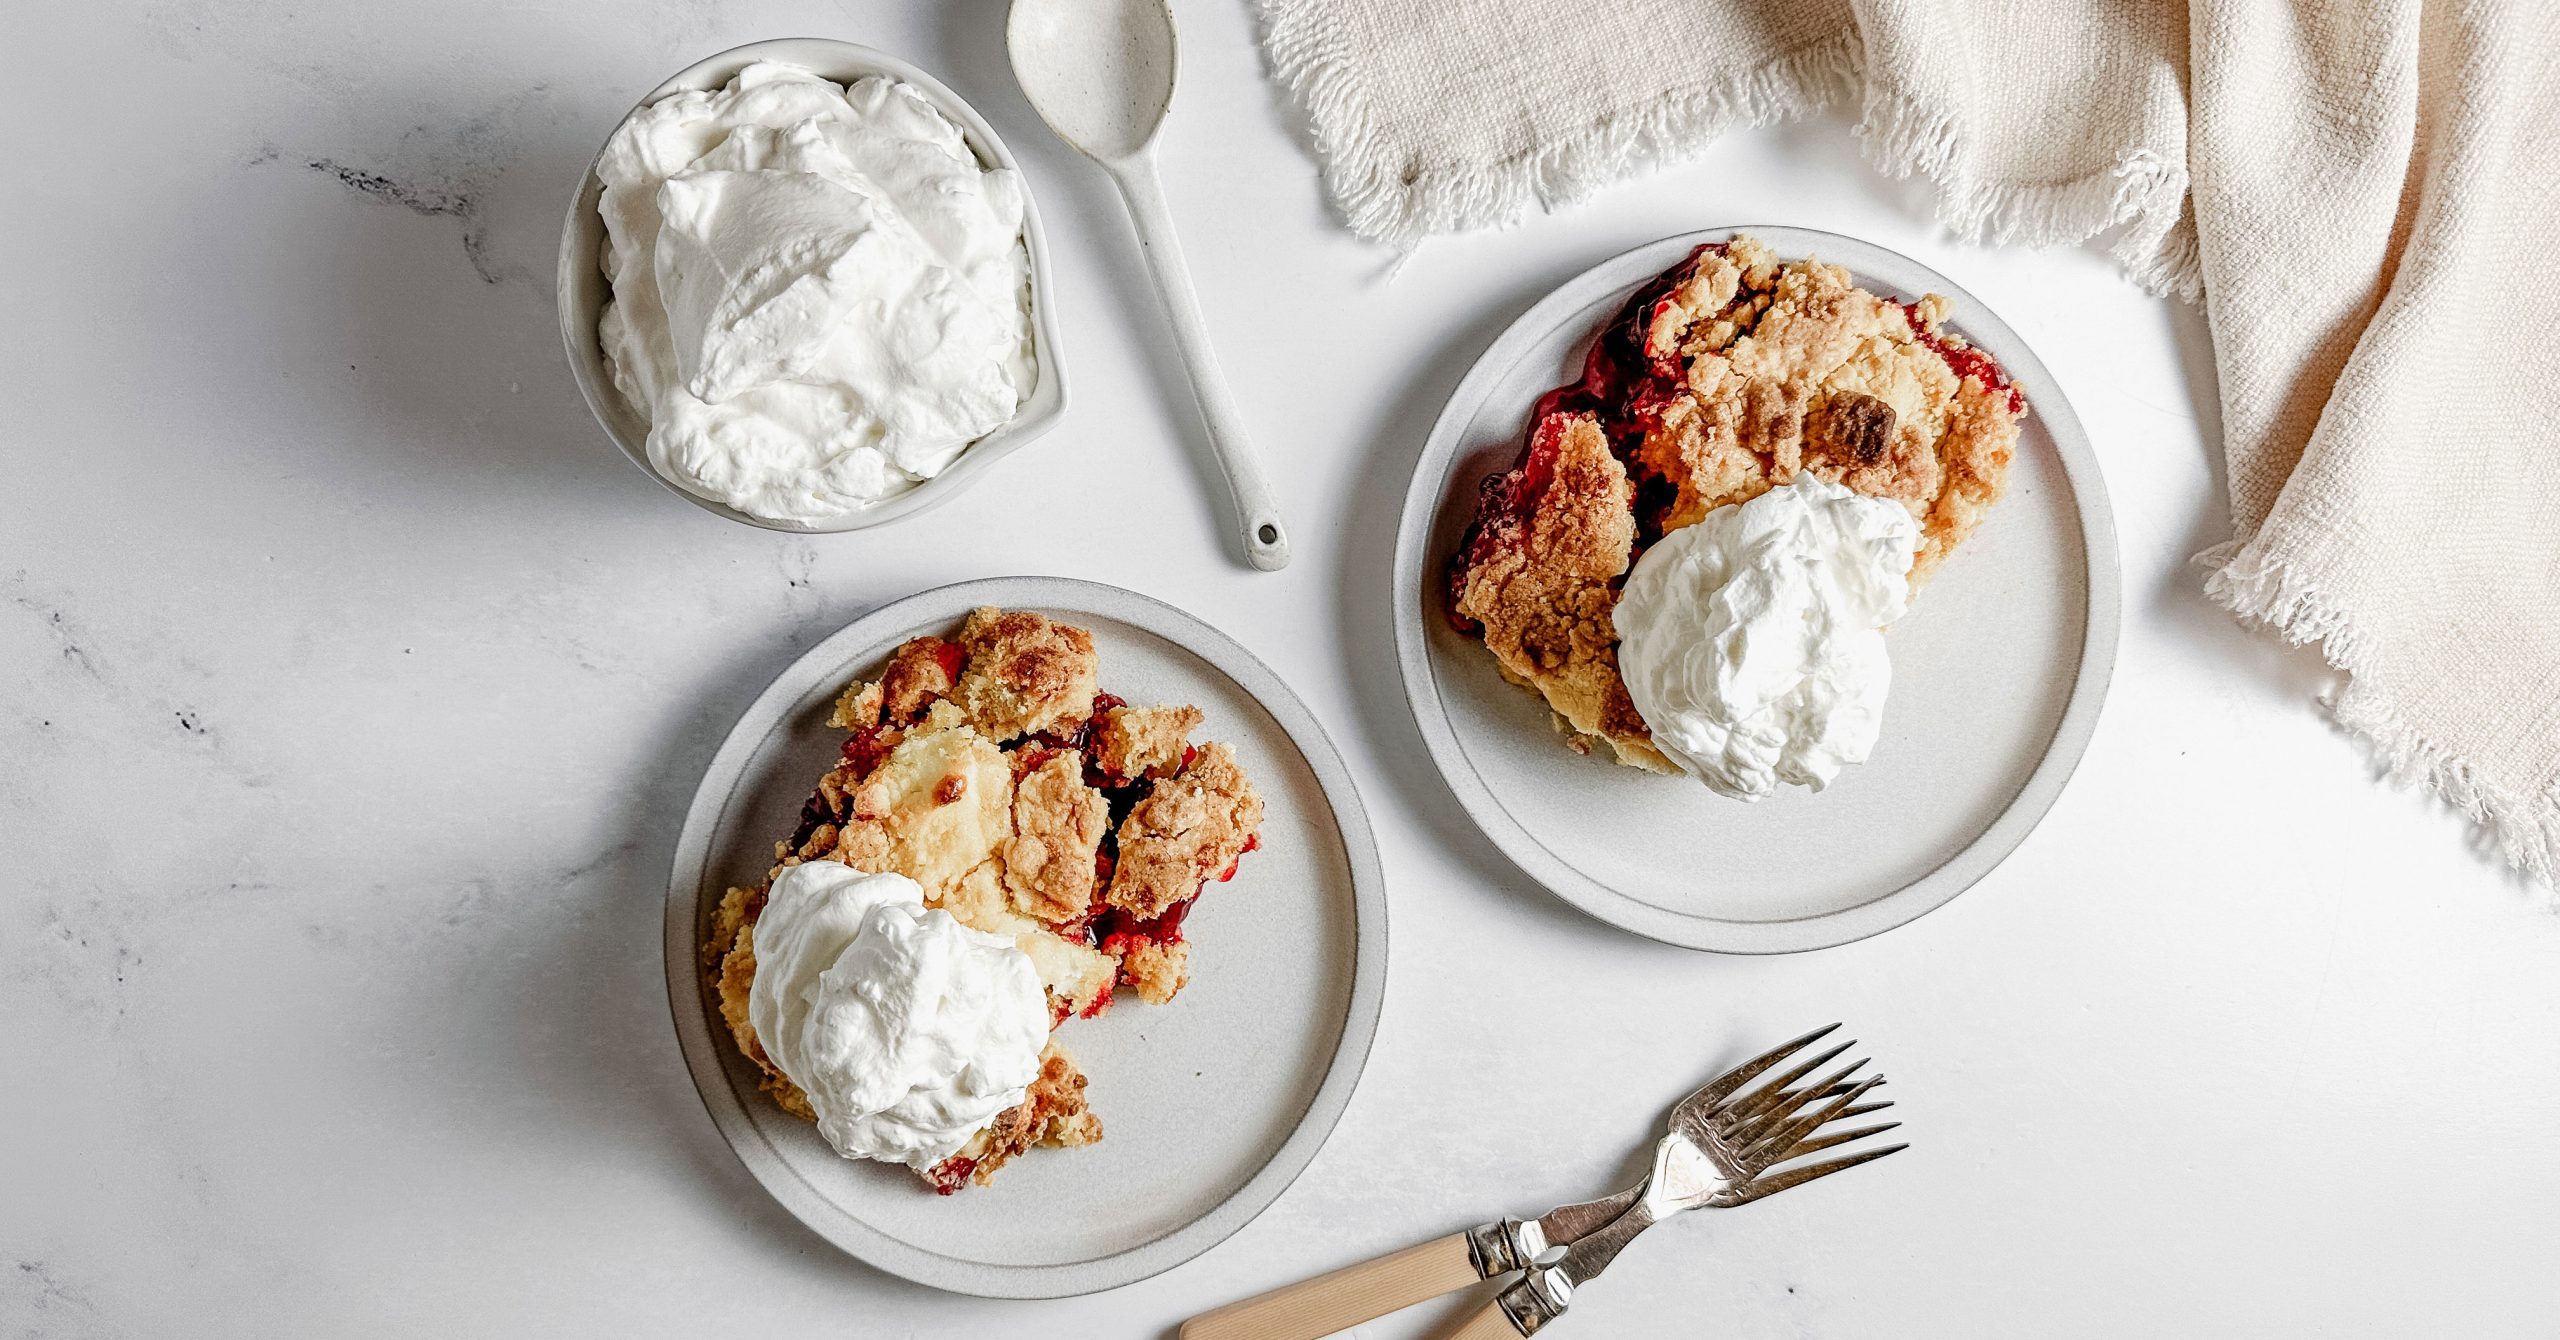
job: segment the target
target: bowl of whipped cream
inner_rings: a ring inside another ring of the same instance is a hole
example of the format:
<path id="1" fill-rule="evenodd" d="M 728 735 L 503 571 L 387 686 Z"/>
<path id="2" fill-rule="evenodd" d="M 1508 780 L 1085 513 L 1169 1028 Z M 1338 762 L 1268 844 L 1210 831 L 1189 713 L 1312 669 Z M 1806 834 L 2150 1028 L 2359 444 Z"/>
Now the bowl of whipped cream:
<path id="1" fill-rule="evenodd" d="M 1015 159 L 980 114 L 940 82 L 907 62 L 858 45 L 823 39 L 782 39 L 741 46 L 692 65 L 649 92 L 619 124 L 582 180 L 565 219 L 557 279 L 558 309 L 573 375 L 598 422 L 628 457 L 691 503 L 743 523 L 796 533 L 843 532 L 885 523 L 933 507 L 1056 422 L 1067 400 L 1051 309 L 1047 249 L 1038 213 Z"/>

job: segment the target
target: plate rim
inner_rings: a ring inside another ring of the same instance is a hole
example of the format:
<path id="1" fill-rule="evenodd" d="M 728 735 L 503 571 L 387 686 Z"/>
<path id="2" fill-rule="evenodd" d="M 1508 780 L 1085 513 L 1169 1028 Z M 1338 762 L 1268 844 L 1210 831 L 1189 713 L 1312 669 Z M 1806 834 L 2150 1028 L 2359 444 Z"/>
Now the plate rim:
<path id="1" fill-rule="evenodd" d="M 1019 576 L 975 579 L 927 589 L 872 608 L 791 660 L 739 715 L 714 753 L 686 810 L 670 869 L 663 935 L 669 1009 L 688 1076 L 720 1136 L 760 1186 L 805 1226 L 850 1256 L 891 1274 L 949 1292 L 992 1298 L 1039 1299 L 1094 1293 L 1143 1280 L 1196 1258 L 1252 1221 L 1292 1185 L 1317 1156 L 1349 1104 L 1375 1043 L 1384 1001 L 1387 960 L 1387 909 L 1378 846 L 1352 774 L 1322 723 L 1277 673 L 1237 640 L 1176 606 L 1125 588 L 1070 577 Z M 1128 1249 L 1075 1262 L 1025 1266 L 967 1261 L 913 1245 L 846 1214 L 790 1168 L 752 1120 L 718 1049 L 698 965 L 699 896 L 710 866 L 712 834 L 750 759 L 788 720 L 787 710 L 813 680 L 895 629 L 989 604 L 1090 614 L 1129 624 L 1172 642 L 1209 664 L 1270 713 L 1315 777 L 1343 843 L 1351 883 L 1354 941 L 1350 998 L 1331 1060 L 1297 1124 L 1235 1191 L 1172 1230 Z"/>
<path id="2" fill-rule="evenodd" d="M 1432 423 L 1408 485 L 1394 546 L 1395 638 L 1407 704 L 1438 774 L 1480 831 L 1515 865 L 1565 902 L 1604 922 L 1664 943 L 1711 952 L 1756 955 L 1802 952 L 1845 944 L 1893 929 L 1945 904 L 1997 867 L 2042 820 L 2077 768 L 2100 718 L 2121 638 L 2121 558 L 2111 502 L 2097 458 L 2062 387 L 2021 336 L 1978 298 L 1918 259 L 1845 234 L 1774 224 L 1743 224 L 1677 233 L 1615 253 L 1566 280 L 1514 319 L 1474 360 Z M 2087 569 L 2083 635 L 2072 690 L 2043 754 L 2009 803 L 1958 852 L 1902 886 L 1860 904 L 1804 917 L 1754 921 L 1711 917 L 1657 908 L 1592 877 L 1546 848 L 1502 807 L 1455 737 L 1431 659 L 1424 579 L 1431 533 L 1465 418 L 1490 395 L 1490 388 L 1572 311 L 1602 293 L 1642 283 L 1700 243 L 1726 240 L 1747 233 L 1789 256 L 1815 255 L 1865 277 L 1860 262 L 1880 259 L 1916 272 L 1956 304 L 1956 323 L 1978 347 L 1992 346 L 2011 377 L 2025 387 L 2059 457 L 2080 524 Z"/>

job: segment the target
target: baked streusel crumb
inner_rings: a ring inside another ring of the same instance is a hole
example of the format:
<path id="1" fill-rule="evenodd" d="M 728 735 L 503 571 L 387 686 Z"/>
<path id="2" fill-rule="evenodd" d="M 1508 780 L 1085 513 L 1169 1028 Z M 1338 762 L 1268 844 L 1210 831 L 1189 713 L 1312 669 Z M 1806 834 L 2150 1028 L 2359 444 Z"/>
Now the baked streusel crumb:
<path id="1" fill-rule="evenodd" d="M 1123 978 L 1136 989 L 1142 1001 L 1151 1004 L 1162 1004 L 1170 1001 L 1189 980 L 1189 943 L 1183 940 L 1159 941 L 1142 939 L 1131 944 L 1123 954 Z"/>
<path id="2" fill-rule="evenodd" d="M 1106 902 L 1142 921 L 1163 917 L 1172 907 L 1197 895 L 1204 880 L 1227 878 L 1258 835 L 1264 805 L 1226 743 L 1214 742 L 1201 746 L 1183 772 L 1160 783 L 1133 807 L 1119 829 L 1119 853 Z"/>
<path id="3" fill-rule="evenodd" d="M 1623 762 L 1669 772 L 1671 765 L 1653 747 L 1617 668 L 1613 612 L 1637 535 L 1628 476 L 1594 418 L 1555 415 L 1541 422 L 1523 466 L 1486 487 L 1479 511 L 1478 558 L 1464 567 L 1454 601 L 1458 614 L 1475 621 L 1506 678 L 1540 692 L 1579 742 L 1606 739 Z"/>
<path id="4" fill-rule="evenodd" d="M 1579 751 L 1606 740 L 1619 762 L 1669 772 L 1619 675 L 1613 614 L 1619 585 L 1638 557 L 1663 535 L 1806 474 L 1907 507 L 1921 528 L 1910 579 L 1914 592 L 1977 527 L 2003 491 L 2027 405 L 1997 363 L 1944 326 L 1949 304 L 1933 294 L 1907 304 L 1860 288 L 1846 270 L 1814 260 L 1783 262 L 1754 238 L 1707 245 L 1640 290 L 1593 344 L 1583 378 L 1540 399 L 1519 464 L 1483 483 L 1475 522 L 1450 566 L 1449 612 L 1460 630 L 1481 635 L 1505 677 L 1541 693 Z"/>
<path id="5" fill-rule="evenodd" d="M 966 654 L 965 667 L 949 694 L 976 726 L 1000 744 L 1026 734 L 1071 728 L 1086 721 L 1098 690 L 1096 658 L 1091 637 L 1084 629 L 1056 623 L 1034 612 L 983 608 L 969 614 L 959 640 Z"/>
<path id="6" fill-rule="evenodd" d="M 1971 533 L 2006 482 L 2024 403 L 1990 360 L 1941 327 L 1947 302 L 1934 294 L 1908 306 L 1859 288 L 1845 269 L 1811 260 L 1779 265 L 1757 241 L 1738 237 L 1725 251 L 1699 254 L 1670 295 L 1671 312 L 1715 314 L 1683 324 L 1665 313 L 1649 331 L 1647 352 L 1682 370 L 1676 390 L 1634 416 L 1640 439 L 1631 455 L 1639 471 L 1674 484 L 1677 496 L 1658 524 L 1661 532 L 1692 524 L 1716 507 L 1745 501 L 1804 472 L 1865 495 L 1901 501 L 1921 524 L 1922 540 L 1911 574 L 1917 586 Z"/>
<path id="7" fill-rule="evenodd" d="M 1229 877 L 1257 840 L 1263 805 L 1227 744 L 1188 744 L 1204 714 L 1186 705 L 1133 709 L 1096 690 L 1096 656 L 1088 632 L 1029 612 L 977 609 L 954 638 L 916 637 L 893 651 L 876 679 L 849 685 L 830 711 L 829 725 L 849 732 L 840 763 L 823 775 L 762 884 L 730 890 L 712 916 L 702 956 L 723 1020 L 781 1108 L 811 1118 L 807 1097 L 774 1066 L 757 1041 L 747 1007 L 756 968 L 752 933 L 774 874 L 803 861 L 834 860 L 864 871 L 904 873 L 924 888 L 926 902 L 976 930 L 1007 936 L 1029 957 L 1049 996 L 1054 1022 L 1102 1013 L 1125 984 L 1149 1005 L 1169 1003 L 1189 979 L 1190 948 L 1181 924 L 1206 884 Z M 1094 1143 L 1102 1126 L 1085 1100 L 1086 1078 L 1054 1040 L 1026 1097 L 925 1177 L 945 1193 L 986 1179 L 1029 1147 Z"/>
<path id="8" fill-rule="evenodd" d="M 1094 1144 L 1102 1138 L 1102 1125 L 1086 1100 L 1087 1079 L 1073 1060 L 1053 1039 L 1043 1054 L 1041 1071 L 1028 1088 L 1024 1102 L 999 1114 L 995 1121 L 954 1155 L 925 1174 L 927 1181 L 947 1194 L 964 1182 L 985 1186 L 999 1168 L 1035 1146 L 1070 1147 Z"/>
<path id="9" fill-rule="evenodd" d="M 1079 754 L 1058 753 L 1028 769 L 1015 784 L 1013 834 L 1004 844 L 1006 882 L 1015 911 L 1056 925 L 1071 922 L 1086 914 L 1093 902 L 1096 882 L 1096 856 L 1109 822 L 1108 804 L 1101 792 L 1085 783 Z"/>
<path id="10" fill-rule="evenodd" d="M 1188 750 L 1188 734 L 1202 723 L 1203 713 L 1196 707 L 1185 705 L 1141 708 L 1116 707 L 1098 716 L 1095 723 L 1098 762 L 1107 774 L 1120 778 L 1165 777 L 1180 769 Z"/>

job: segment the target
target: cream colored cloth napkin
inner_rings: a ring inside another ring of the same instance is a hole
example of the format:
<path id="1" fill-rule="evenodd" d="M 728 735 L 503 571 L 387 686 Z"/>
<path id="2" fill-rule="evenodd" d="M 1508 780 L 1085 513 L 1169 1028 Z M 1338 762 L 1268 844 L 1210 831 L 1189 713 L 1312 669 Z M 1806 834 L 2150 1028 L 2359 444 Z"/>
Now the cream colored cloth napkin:
<path id="1" fill-rule="evenodd" d="M 2421 778 L 2492 830 L 2510 859 L 2549 882 L 2560 867 L 2560 1 L 2542 0 L 1608 0 L 1261 0 L 1269 59 L 1306 110 L 1330 190 L 1354 230 L 1391 243 L 1506 222 L 1695 150 L 1727 127 L 1797 115 L 1842 96 L 1862 99 L 1858 134 L 1881 169 L 1934 182 L 1944 220 L 1967 237 L 2042 245 L 2101 240 L 2141 284 L 2205 302 L 2218 363 L 2235 539 L 2205 555 L 2213 597 L 2295 642 L 2315 641 L 2348 679 L 2331 706 L 2394 769 Z"/>

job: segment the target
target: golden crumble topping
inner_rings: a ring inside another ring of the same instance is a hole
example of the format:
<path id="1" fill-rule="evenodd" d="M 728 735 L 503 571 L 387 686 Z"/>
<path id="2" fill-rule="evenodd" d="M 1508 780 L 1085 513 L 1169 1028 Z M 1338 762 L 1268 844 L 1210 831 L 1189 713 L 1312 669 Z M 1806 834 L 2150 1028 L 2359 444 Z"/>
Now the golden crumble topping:
<path id="1" fill-rule="evenodd" d="M 1120 778 L 1165 777 L 1177 771 L 1183 764 L 1190 732 L 1201 724 L 1204 715 L 1197 707 L 1185 705 L 1140 708 L 1114 707 L 1095 719 L 1097 757 L 1105 773 Z"/>
<path id="2" fill-rule="evenodd" d="M 1094 1144 L 1102 1138 L 1102 1123 L 1090 1108 L 1085 1093 L 1088 1081 L 1071 1057 L 1053 1040 L 1043 1054 L 1041 1071 L 1029 1087 L 1023 1103 L 1000 1114 L 994 1122 L 927 1178 L 941 1187 L 947 1180 L 954 1190 L 960 1178 L 985 1186 L 999 1168 L 1035 1146 L 1070 1147 Z"/>
<path id="3" fill-rule="evenodd" d="M 1175 777 L 1157 783 L 1151 793 L 1135 805 L 1119 828 L 1119 855 L 1105 901 L 1143 921 L 1157 918 L 1198 893 L 1204 880 L 1223 879 L 1257 837 L 1264 804 L 1224 741 L 1200 746 L 1191 764 Z"/>
<path id="4" fill-rule="evenodd" d="M 1169 1002 L 1187 981 L 1190 953 L 1181 918 L 1209 880 L 1227 877 L 1256 839 L 1262 805 L 1226 744 L 1187 745 L 1203 714 L 1188 705 L 1131 710 L 1098 690 L 1090 634 L 1027 612 L 972 612 L 956 639 L 917 637 L 893 651 L 876 679 L 850 685 L 833 705 L 828 724 L 851 733 L 838 764 L 823 775 L 762 885 L 731 889 L 713 914 L 703 953 L 706 975 L 724 1022 L 782 1109 L 810 1118 L 808 1099 L 762 1052 L 747 1011 L 755 970 L 753 929 L 773 877 L 792 864 L 823 859 L 916 879 L 929 904 L 978 930 L 1011 937 L 1034 964 L 1058 1021 L 1101 1013 L 1124 984 L 1150 1005 Z M 987 1178 L 1029 1147 L 1096 1142 L 1102 1125 L 1085 1100 L 1086 1078 L 1054 1040 L 1025 1099 L 924 1178 L 943 1192 Z M 1109 890 L 1127 889 L 1127 907 L 1102 895 Z M 1114 805 L 1130 814 L 1114 831 Z M 1176 875 L 1198 865 L 1186 887 Z"/>
<path id="5" fill-rule="evenodd" d="M 1585 749 L 1589 739 L 1607 739 L 1622 761 L 1667 772 L 1671 766 L 1653 747 L 1617 668 L 1613 615 L 1618 581 L 1628 569 L 1636 531 L 1628 476 L 1593 419 L 1573 416 L 1541 423 L 1516 499 L 1483 513 L 1483 559 L 1466 567 L 1455 604 L 1458 613 L 1481 624 L 1484 639 L 1507 678 L 1539 691 Z"/>
<path id="6" fill-rule="evenodd" d="M 954 689 L 956 670 L 965 657 L 961 648 L 940 638 L 927 636 L 909 640 L 894 652 L 877 685 L 884 717 L 902 722 L 916 718 L 938 700 L 948 697 Z"/>
<path id="7" fill-rule="evenodd" d="M 902 872 L 923 886 L 929 905 L 948 902 L 972 871 L 990 862 L 1013 834 L 1012 771 L 1005 754 L 970 726 L 954 725 L 941 728 L 921 727 L 909 734 L 853 792 L 849 814 L 841 825 L 834 858 L 871 873 Z"/>
<path id="8" fill-rule="evenodd" d="M 1097 691 L 1096 655 L 1087 630 L 1054 622 L 1037 613 L 983 608 L 970 613 L 961 631 L 960 643 L 966 654 L 965 667 L 949 695 L 979 728 L 1000 744 L 1026 734 L 1071 728 L 1087 718 Z"/>
<path id="9" fill-rule="evenodd" d="M 885 693 L 882 681 L 858 681 L 848 686 L 835 702 L 827 722 L 831 728 L 853 730 L 877 725 L 882 721 L 885 710 Z"/>
<path id="10" fill-rule="evenodd" d="M 1133 944 L 1124 954 L 1122 969 L 1124 977 L 1134 988 L 1144 1002 L 1155 1006 L 1169 1002 L 1189 980 L 1189 943 L 1183 940 L 1159 941 L 1148 939 Z"/>
<path id="11" fill-rule="evenodd" d="M 1910 580 L 1914 591 L 1980 524 L 2004 488 L 2026 403 L 1996 363 L 1944 326 L 1949 304 L 1933 294 L 1908 305 L 1858 287 L 1846 269 L 1812 260 L 1782 263 L 1754 238 L 1708 245 L 1640 291 L 1593 345 L 1584 378 L 1542 399 L 1519 465 L 1485 482 L 1475 523 L 1451 568 L 1449 611 L 1464 632 L 1480 633 L 1506 678 L 1541 693 L 1579 750 L 1606 739 L 1620 762 L 1669 772 L 1618 675 L 1613 615 L 1618 582 L 1655 538 L 1808 473 L 1864 495 L 1900 501 L 1921 524 Z"/>
<path id="12" fill-rule="evenodd" d="M 1108 805 L 1102 793 L 1084 783 L 1080 755 L 1059 752 L 1030 769 L 1016 784 L 1013 819 L 1014 835 L 1003 848 L 1008 885 L 1016 912 L 1061 925 L 1086 915 L 1092 904 L 1096 881 L 1096 855 L 1108 823 Z"/>
<path id="13" fill-rule="evenodd" d="M 1922 525 L 1912 576 L 1916 586 L 1973 530 L 2005 481 L 2023 409 L 2012 413 L 2014 393 L 1987 358 L 1941 328 L 1946 300 L 1932 296 L 1908 307 L 1858 287 L 1845 269 L 1810 260 L 1773 267 L 1758 243 L 1738 238 L 1726 254 L 1701 254 L 1689 276 L 1675 286 L 1669 310 L 1721 309 L 1747 293 L 1744 318 L 1692 321 L 1672 332 L 1658 321 L 1651 335 L 1686 369 L 1673 394 L 1643 417 L 1633 459 L 1640 470 L 1674 483 L 1677 497 L 1660 524 L 1663 531 L 1690 525 L 1714 508 L 1747 500 L 1805 471 L 1863 494 L 1902 502 Z"/>

